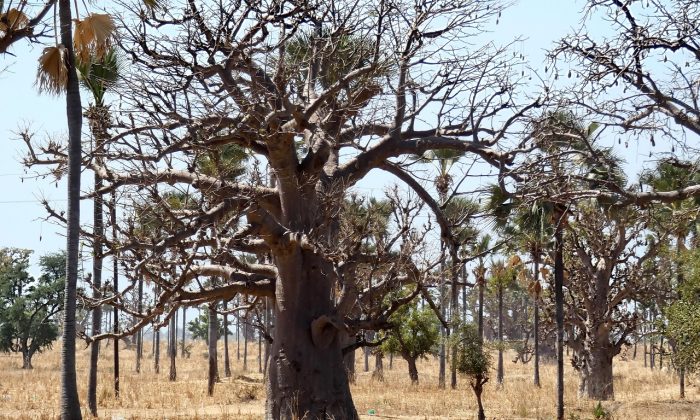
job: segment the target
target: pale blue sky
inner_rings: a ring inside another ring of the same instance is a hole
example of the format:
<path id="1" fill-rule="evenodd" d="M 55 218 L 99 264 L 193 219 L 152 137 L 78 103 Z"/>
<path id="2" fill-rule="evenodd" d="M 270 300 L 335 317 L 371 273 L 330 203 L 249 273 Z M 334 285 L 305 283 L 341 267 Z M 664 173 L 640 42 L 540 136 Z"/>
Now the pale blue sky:
<path id="1" fill-rule="evenodd" d="M 13 48 L 16 57 L 8 56 L 0 57 L 0 68 L 7 68 L 0 76 L 0 87 L 6 99 L 0 103 L 0 140 L 3 152 L 0 156 L 0 183 L 3 193 L 0 202 L 0 245 L 33 249 L 38 255 L 65 247 L 64 239 L 55 226 L 41 220 L 46 214 L 38 201 L 38 197 L 45 197 L 58 207 L 65 207 L 65 185 L 40 179 L 26 178 L 22 183 L 20 174 L 25 173 L 20 161 L 25 149 L 15 133 L 21 128 L 29 126 L 39 139 L 51 136 L 65 137 L 66 124 L 63 99 L 44 95 L 38 95 L 34 83 L 37 60 L 42 50 L 41 46 L 21 43 Z M 581 0 L 522 0 L 505 12 L 491 33 L 483 35 L 487 38 L 491 37 L 498 43 L 505 43 L 520 35 L 525 39 L 515 47 L 527 57 L 533 67 L 544 66 L 544 50 L 556 40 L 579 25 L 579 12 L 583 4 Z M 357 186 L 360 191 L 379 191 L 387 181 L 387 177 L 373 174 Z M 90 224 L 92 217 L 90 206 L 85 202 L 81 217 L 84 223 Z M 628 161 L 636 161 L 641 154 L 635 152 L 633 156 L 626 156 Z M 85 176 L 84 180 L 89 188 L 91 176 Z"/>

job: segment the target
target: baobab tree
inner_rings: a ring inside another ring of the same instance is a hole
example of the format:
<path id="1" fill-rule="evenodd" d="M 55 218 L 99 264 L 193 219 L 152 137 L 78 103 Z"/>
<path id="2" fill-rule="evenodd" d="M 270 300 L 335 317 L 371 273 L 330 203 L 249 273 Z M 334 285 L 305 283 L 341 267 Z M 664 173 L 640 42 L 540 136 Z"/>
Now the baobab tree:
<path id="1" fill-rule="evenodd" d="M 114 116 L 124 128 L 112 133 L 104 165 L 87 158 L 88 167 L 100 174 L 105 186 L 94 194 L 120 190 L 124 196 L 148 198 L 164 222 L 159 234 L 136 240 L 130 233 L 134 224 L 125 216 L 120 227 L 122 239 L 110 246 L 135 276 L 147 274 L 161 287 L 153 310 L 128 312 L 142 320 L 119 334 L 130 334 L 167 310 L 233 298 L 238 293 L 273 299 L 275 324 L 267 371 L 267 419 L 290 418 L 294 416 L 357 418 L 342 363 L 345 336 L 388 327 L 388 316 L 419 293 L 422 268 L 409 255 L 419 237 L 409 228 L 383 247 L 361 248 L 355 236 L 341 230 L 346 192 L 373 170 L 384 170 L 408 185 L 433 213 L 449 250 L 454 239 L 441 207 L 414 178 L 400 157 L 435 150 L 457 150 L 503 169 L 513 157 L 495 146 L 507 136 L 514 122 L 540 102 L 518 98 L 510 53 L 494 45 L 472 48 L 473 37 L 503 9 L 497 1 L 438 4 L 423 1 L 409 7 L 388 2 L 334 3 L 315 5 L 281 2 L 259 5 L 189 1 L 182 10 L 176 7 L 149 13 L 124 13 L 122 46 L 132 61 L 121 94 L 130 114 Z M 411 294 L 376 307 L 371 318 L 351 316 L 367 291 L 349 274 L 360 264 L 376 258 L 399 267 L 385 287 L 409 287 Z M 218 165 L 225 145 L 236 145 L 270 166 L 276 186 L 264 187 L 255 171 L 241 181 L 204 173 L 197 163 L 205 155 Z M 178 190 L 192 195 L 192 207 L 174 209 L 163 195 Z M 198 277 L 218 277 L 221 284 L 204 285 Z M 243 256 L 268 254 L 272 258 L 253 261 Z M 115 336 L 106 332 L 93 339 Z"/>

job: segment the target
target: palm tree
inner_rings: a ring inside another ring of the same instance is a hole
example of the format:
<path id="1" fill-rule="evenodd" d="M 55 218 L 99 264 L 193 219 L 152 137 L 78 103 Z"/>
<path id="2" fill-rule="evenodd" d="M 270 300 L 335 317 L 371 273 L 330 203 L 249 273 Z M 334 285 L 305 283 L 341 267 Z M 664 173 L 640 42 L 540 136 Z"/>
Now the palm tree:
<path id="1" fill-rule="evenodd" d="M 698 198 L 676 201 L 669 205 L 665 205 L 656 211 L 655 220 L 656 228 L 673 232 L 676 240 L 676 257 L 679 257 L 685 248 L 685 243 L 690 232 L 694 230 L 697 237 L 697 215 L 696 210 L 700 202 Z M 700 183 L 700 175 L 698 175 L 697 168 L 692 163 L 679 161 L 675 159 L 667 159 L 659 162 L 656 168 L 641 175 L 640 183 L 651 186 L 654 191 L 672 191 Z M 685 399 L 685 368 L 679 368 L 679 394 L 681 399 Z M 677 272 L 677 287 L 683 283 L 682 267 L 680 258 L 676 258 Z M 674 346 L 673 341 L 670 346 Z"/>
<path id="2" fill-rule="evenodd" d="M 65 79 L 66 104 L 66 113 L 68 128 L 68 182 L 67 229 L 66 233 L 67 243 L 66 277 L 61 362 L 61 419 L 66 420 L 82 418 L 77 386 L 75 350 L 77 281 L 78 274 L 80 223 L 80 174 L 82 153 L 81 144 L 82 110 L 78 80 L 72 43 L 72 27 L 71 6 L 69 0 L 59 0 L 58 4 L 59 8 L 61 41 L 64 54 L 59 54 L 59 58 L 66 60 L 59 63 L 56 81 Z M 62 85 L 58 82 L 53 90 L 57 93 L 62 90 Z M 65 78 L 61 74 L 65 69 Z"/>
<path id="3" fill-rule="evenodd" d="M 527 287 L 534 300 L 533 328 L 534 332 L 533 354 L 534 358 L 534 373 L 533 382 L 535 386 L 540 387 L 539 338 L 539 312 L 540 294 L 542 289 L 539 280 L 541 257 L 548 245 L 549 239 L 553 234 L 551 222 L 552 204 L 538 199 L 533 205 L 526 205 L 518 198 L 509 194 L 498 185 L 492 185 L 489 189 L 486 210 L 492 217 L 497 231 L 515 239 L 516 248 L 524 249 L 530 256 L 533 265 L 531 282 Z"/>
<path id="4" fill-rule="evenodd" d="M 460 151 L 445 149 L 429 150 L 417 159 L 429 162 L 434 164 L 438 172 L 433 182 L 438 194 L 440 205 L 444 207 L 447 203 L 449 190 L 452 183 L 452 178 L 449 172 L 454 164 L 465 154 Z M 441 341 L 440 339 L 439 362 L 439 388 L 445 388 L 446 366 L 446 342 L 450 332 L 443 324 L 440 329 Z M 441 263 L 440 302 L 440 308 L 442 320 L 446 318 L 447 299 L 446 298 L 446 280 L 444 264 Z M 441 250 L 442 256 L 441 261 L 444 261 L 445 252 L 448 244 L 441 240 Z M 453 368 L 451 382 L 452 388 L 456 388 L 456 370 Z M 453 305 L 456 301 L 456 285 L 452 284 L 452 289 Z M 457 252 L 451 252 L 454 258 Z M 452 264 L 458 264 L 455 260 Z M 453 314 L 457 313 L 453 309 Z M 447 251 L 455 251 L 451 249 Z"/>
<path id="5" fill-rule="evenodd" d="M 483 311 L 484 313 L 484 290 L 486 283 L 485 276 L 487 270 L 485 264 L 485 253 L 489 250 L 491 241 L 491 236 L 487 234 L 480 237 L 478 241 L 473 245 L 472 254 L 478 256 L 477 260 L 478 262 L 474 272 L 478 289 L 479 300 L 478 309 L 478 318 L 477 322 L 478 326 L 478 336 L 482 343 L 483 342 L 484 330 Z"/>
<path id="6" fill-rule="evenodd" d="M 119 67 L 113 47 L 103 57 L 91 56 L 85 61 L 78 61 L 77 67 L 82 85 L 91 93 L 95 102 L 88 109 L 86 113 L 94 140 L 93 156 L 98 164 L 102 166 L 105 143 L 108 137 L 109 117 L 109 111 L 104 102 L 104 97 L 107 89 L 115 83 L 119 76 Z M 103 212 L 104 202 L 103 195 L 99 192 L 103 184 L 100 174 L 95 171 L 94 180 L 95 197 L 93 201 L 93 276 L 93 298 L 97 300 L 101 299 L 104 231 Z M 99 355 L 99 342 L 91 342 L 91 349 L 88 386 L 88 406 L 92 415 L 97 417 L 97 404 L 96 400 L 97 382 L 97 367 Z M 92 318 L 92 334 L 96 335 L 100 333 L 102 317 L 102 308 L 98 305 L 93 309 Z M 137 359 L 137 370 L 139 368 Z"/>

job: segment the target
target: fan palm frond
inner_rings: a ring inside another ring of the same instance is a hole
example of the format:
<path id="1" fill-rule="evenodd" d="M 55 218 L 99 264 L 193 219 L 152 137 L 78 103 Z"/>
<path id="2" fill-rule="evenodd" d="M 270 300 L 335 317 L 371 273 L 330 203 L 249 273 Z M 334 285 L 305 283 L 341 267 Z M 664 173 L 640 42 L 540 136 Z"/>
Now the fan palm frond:
<path id="1" fill-rule="evenodd" d="M 106 14 L 93 13 L 81 20 L 75 18 L 74 45 L 75 53 L 79 60 L 87 62 L 92 55 L 99 61 L 110 49 L 113 36 L 114 37 L 116 26 L 111 16 Z"/>
<path id="2" fill-rule="evenodd" d="M 67 49 L 61 44 L 56 46 L 46 47 L 43 51 L 39 59 L 39 65 L 36 82 L 39 92 L 53 94 L 57 95 L 65 91 L 67 84 L 68 77 L 67 54 Z"/>

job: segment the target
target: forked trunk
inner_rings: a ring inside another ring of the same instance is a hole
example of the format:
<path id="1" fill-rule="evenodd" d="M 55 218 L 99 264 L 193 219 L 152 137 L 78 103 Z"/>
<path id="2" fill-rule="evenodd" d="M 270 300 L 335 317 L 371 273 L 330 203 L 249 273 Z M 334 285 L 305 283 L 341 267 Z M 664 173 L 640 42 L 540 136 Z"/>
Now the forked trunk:
<path id="1" fill-rule="evenodd" d="M 322 260 L 309 252 L 296 250 L 287 255 L 275 257 L 278 274 L 276 296 L 274 337 L 271 347 L 271 356 L 268 362 L 266 420 L 284 420 L 302 418 L 313 420 L 330 418 L 354 420 L 358 418 L 352 399 L 343 360 L 341 335 L 338 330 L 343 327 L 334 317 L 331 296 L 331 282 L 324 273 L 331 272 Z"/>

